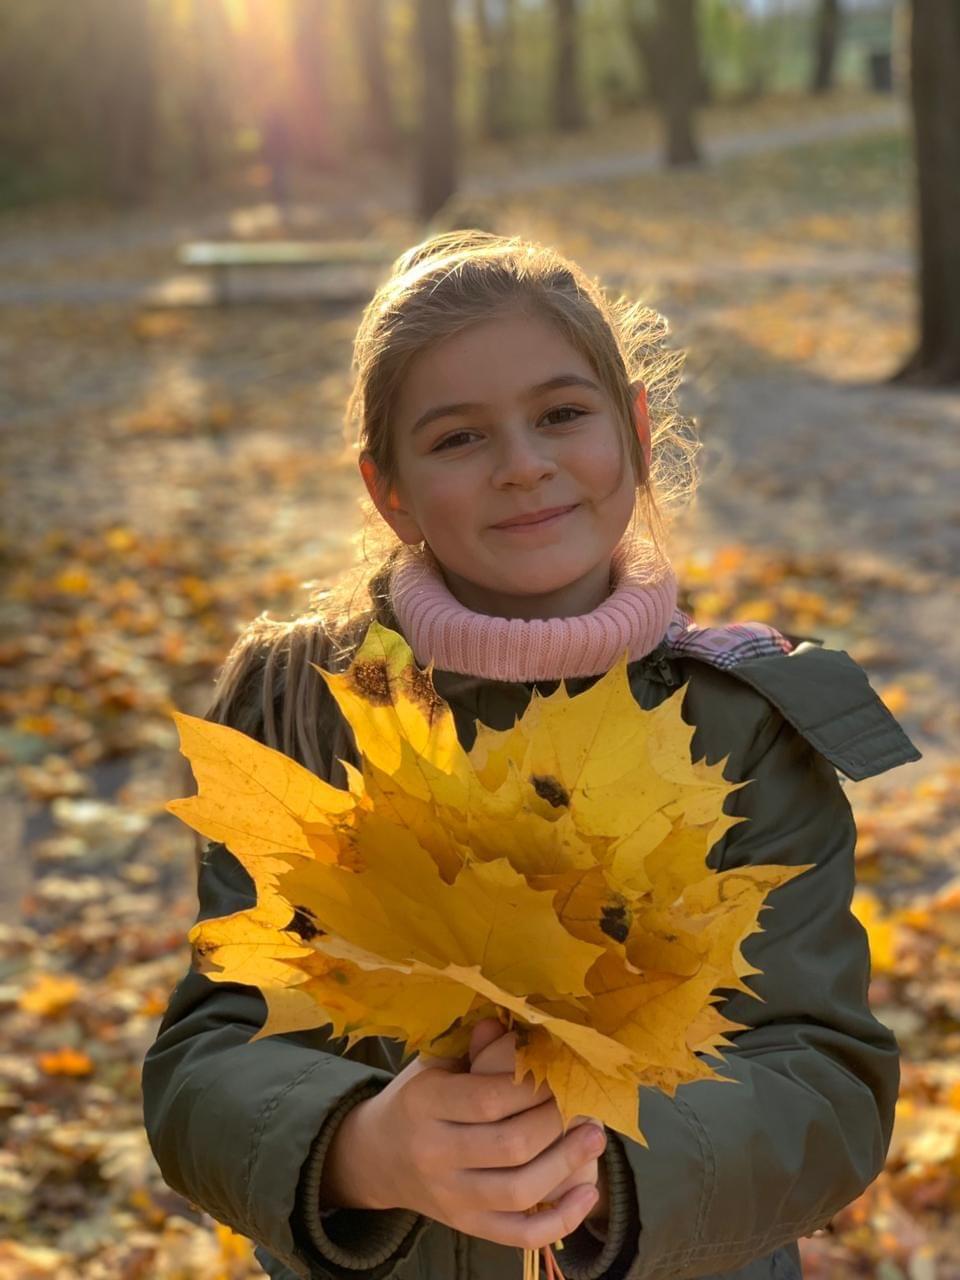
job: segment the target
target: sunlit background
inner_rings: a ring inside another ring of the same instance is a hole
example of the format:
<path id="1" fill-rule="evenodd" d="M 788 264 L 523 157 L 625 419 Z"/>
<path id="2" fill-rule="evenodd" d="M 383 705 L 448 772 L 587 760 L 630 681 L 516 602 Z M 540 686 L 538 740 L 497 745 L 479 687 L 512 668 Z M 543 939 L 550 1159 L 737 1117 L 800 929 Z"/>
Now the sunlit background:
<path id="1" fill-rule="evenodd" d="M 960 16 L 955 0 L 463 0 L 0 0 L 0 338 L 5 586 L 0 647 L 0 873 L 0 1017 L 0 1274 L 23 1280 L 212 1280 L 261 1275 L 248 1244 L 164 1186 L 141 1128 L 139 1070 L 171 990 L 190 962 L 185 933 L 196 915 L 192 835 L 163 806 L 185 790 L 172 709 L 204 714 L 216 670 L 243 624 L 262 612 L 290 618 L 358 553 L 361 481 L 342 432 L 353 336 L 363 305 L 397 253 L 439 228 L 477 226 L 555 243 L 617 293 L 645 299 L 670 319 L 670 344 L 689 352 L 681 400 L 703 438 L 700 493 L 673 535 L 682 604 L 701 623 L 754 618 L 851 653 L 925 758 L 846 788 L 858 822 L 856 911 L 872 941 L 871 1005 L 902 1045 L 902 1091 L 886 1169 L 866 1193 L 801 1245 L 807 1280 L 955 1280 L 960 1274 L 960 722 L 957 706 L 960 380 Z"/>

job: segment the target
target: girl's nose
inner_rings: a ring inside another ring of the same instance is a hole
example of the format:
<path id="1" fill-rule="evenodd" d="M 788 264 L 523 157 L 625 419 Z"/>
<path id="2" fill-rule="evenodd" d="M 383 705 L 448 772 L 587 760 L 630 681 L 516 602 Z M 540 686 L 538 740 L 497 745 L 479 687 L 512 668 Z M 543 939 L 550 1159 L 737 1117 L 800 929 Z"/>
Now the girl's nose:
<path id="1" fill-rule="evenodd" d="M 557 466 L 542 442 L 532 439 L 527 435 L 521 433 L 505 437 L 499 447 L 493 478 L 495 483 L 531 483 L 555 473 Z"/>

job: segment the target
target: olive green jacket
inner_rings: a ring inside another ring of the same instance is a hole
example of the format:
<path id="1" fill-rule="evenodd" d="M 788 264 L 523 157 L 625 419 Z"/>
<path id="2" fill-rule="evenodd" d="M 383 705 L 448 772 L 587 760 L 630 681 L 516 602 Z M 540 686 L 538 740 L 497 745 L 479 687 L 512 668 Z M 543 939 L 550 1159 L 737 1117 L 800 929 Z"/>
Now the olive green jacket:
<path id="1" fill-rule="evenodd" d="M 851 911 L 856 827 L 838 772 L 859 780 L 921 757 L 848 654 L 805 642 L 788 654 L 747 659 L 728 670 L 671 651 L 665 643 L 627 668 L 638 705 L 651 709 L 685 685 L 683 715 L 694 728 L 692 757 L 714 763 L 729 755 L 725 777 L 757 780 L 727 797 L 724 811 L 746 817 L 712 848 L 707 863 L 716 870 L 760 863 L 817 865 L 771 895 L 762 928 L 741 944 L 746 961 L 763 972 L 750 980 L 763 1002 L 731 989 L 719 1011 L 747 1027 L 714 1066 L 740 1086 L 694 1081 L 670 1097 L 651 1087 L 637 1090 L 646 1148 L 608 1128 L 605 1154 L 611 1210 L 605 1241 L 583 1224 L 568 1236 L 556 1258 L 570 1280 L 679 1280 L 700 1275 L 725 1280 L 790 1280 L 802 1274 L 797 1239 L 816 1230 L 863 1192 L 885 1165 L 899 1084 L 899 1050 L 894 1034 L 874 1018 L 868 1005 L 869 951 L 866 933 Z M 265 1019 L 265 1003 L 257 988 L 212 982 L 191 969 L 176 988 L 143 1068 L 144 1115 L 149 1141 L 166 1182 L 190 1201 L 255 1242 L 258 1261 L 277 1280 L 363 1276 L 370 1280 L 521 1280 L 522 1251 L 456 1231 L 413 1211 L 341 1209 L 321 1217 L 317 1192 L 323 1158 L 336 1126 L 351 1106 L 381 1089 L 407 1062 L 400 1041 L 368 1037 L 347 1053 L 327 1028 L 248 1041 Z M 511 726 L 536 688 L 548 693 L 559 682 L 507 683 L 437 671 L 436 688 L 451 705 L 464 748 L 472 746 L 476 720 L 499 729 Z M 232 853 L 210 844 L 199 870 L 199 920 L 253 906 L 253 883 Z M 573 694 L 598 677 L 567 680 Z"/>

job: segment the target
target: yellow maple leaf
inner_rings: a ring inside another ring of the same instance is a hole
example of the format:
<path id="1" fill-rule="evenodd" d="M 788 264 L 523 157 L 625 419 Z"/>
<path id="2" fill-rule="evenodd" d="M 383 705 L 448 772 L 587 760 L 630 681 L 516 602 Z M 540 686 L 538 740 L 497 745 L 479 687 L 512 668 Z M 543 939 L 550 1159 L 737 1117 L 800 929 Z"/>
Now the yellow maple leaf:
<path id="1" fill-rule="evenodd" d="M 876 896 L 868 891 L 857 888 L 853 894 L 851 910 L 868 934 L 872 974 L 895 973 L 897 968 L 897 922 L 894 915 L 885 914 Z"/>
<path id="2" fill-rule="evenodd" d="M 711 847 L 741 819 L 722 812 L 725 798 L 752 780 L 732 784 L 722 775 L 728 756 L 714 765 L 691 760 L 692 727 L 682 719 L 680 696 L 647 711 L 639 707 L 628 686 L 627 655 L 589 688 L 571 697 L 564 684 L 547 697 L 534 692 L 524 714 L 504 732 L 480 724 L 470 753 L 460 745 L 453 716 L 401 635 L 373 622 L 347 671 L 333 674 L 316 667 L 353 731 L 362 767 L 346 763 L 347 790 L 334 788 L 289 758 L 226 726 L 175 713 L 181 744 L 197 778 L 199 793 L 166 806 L 207 838 L 224 842 L 253 878 L 258 900 L 252 909 L 200 922 L 190 932 L 197 966 L 212 980 L 257 985 L 267 1001 L 267 1019 L 253 1038 L 328 1025 L 348 1046 L 372 1034 L 393 1037 L 427 1056 L 462 1057 L 475 1022 L 494 1013 L 517 1031 L 517 1080 L 547 1081 L 565 1124 L 585 1113 L 645 1145 L 638 1117 L 638 1085 L 652 1085 L 669 1092 L 696 1079 L 724 1080 L 703 1059 L 732 1044 L 727 1034 L 744 1028 L 717 1011 L 719 987 L 756 994 L 743 979 L 760 971 L 746 964 L 739 945 L 754 931 L 765 896 L 810 867 L 756 866 L 717 873 L 706 865 Z"/>
<path id="3" fill-rule="evenodd" d="M 51 1017 L 57 1015 L 74 1002 L 81 993 L 80 983 L 71 976 L 42 972 L 37 974 L 29 987 L 20 993 L 17 1002 L 20 1009 L 44 1016 Z"/>

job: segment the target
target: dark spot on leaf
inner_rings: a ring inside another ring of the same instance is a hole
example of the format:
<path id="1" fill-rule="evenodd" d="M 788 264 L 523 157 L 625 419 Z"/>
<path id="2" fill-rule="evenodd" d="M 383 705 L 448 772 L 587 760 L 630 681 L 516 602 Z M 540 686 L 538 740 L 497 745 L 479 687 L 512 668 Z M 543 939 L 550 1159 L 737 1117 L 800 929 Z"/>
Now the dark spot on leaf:
<path id="1" fill-rule="evenodd" d="M 294 914 L 290 923 L 287 927 L 287 932 L 296 933 L 305 943 L 317 936 L 321 936 L 326 932 L 319 928 L 314 917 L 307 907 L 294 907 Z"/>
<path id="2" fill-rule="evenodd" d="M 620 902 L 614 905 L 607 905 L 602 908 L 599 924 L 601 931 L 618 943 L 624 943 L 629 933 L 629 918 L 626 903 Z"/>
<path id="3" fill-rule="evenodd" d="M 458 1016 L 441 1032 L 432 1038 L 428 1043 L 433 1044 L 449 1035 L 459 1027 L 462 1023 L 462 1016 Z"/>
<path id="4" fill-rule="evenodd" d="M 522 1023 L 516 1022 L 512 1029 L 516 1034 L 516 1048 L 524 1048 L 529 1044 L 531 1032 L 529 1027 Z"/>
<path id="5" fill-rule="evenodd" d="M 203 975 L 222 972 L 224 967 L 211 959 L 212 953 L 216 950 L 217 944 L 199 941 L 193 945 L 192 966 L 195 971 Z"/>
<path id="6" fill-rule="evenodd" d="M 352 667 L 352 678 L 355 689 L 366 701 L 376 706 L 390 706 L 393 701 L 389 673 L 386 661 L 382 660 L 358 661 Z"/>
<path id="7" fill-rule="evenodd" d="M 438 694 L 429 675 L 413 664 L 406 671 L 406 690 L 411 700 L 420 708 L 428 724 L 432 726 L 434 722 L 447 708 L 447 704 Z"/>
<path id="8" fill-rule="evenodd" d="M 555 777 L 547 776 L 531 775 L 531 783 L 537 795 L 548 802 L 553 807 L 558 808 L 570 806 L 570 794 Z"/>
<path id="9" fill-rule="evenodd" d="M 342 969 L 337 968 L 329 970 L 327 975 L 342 985 L 346 985 L 349 980 L 346 974 Z"/>

